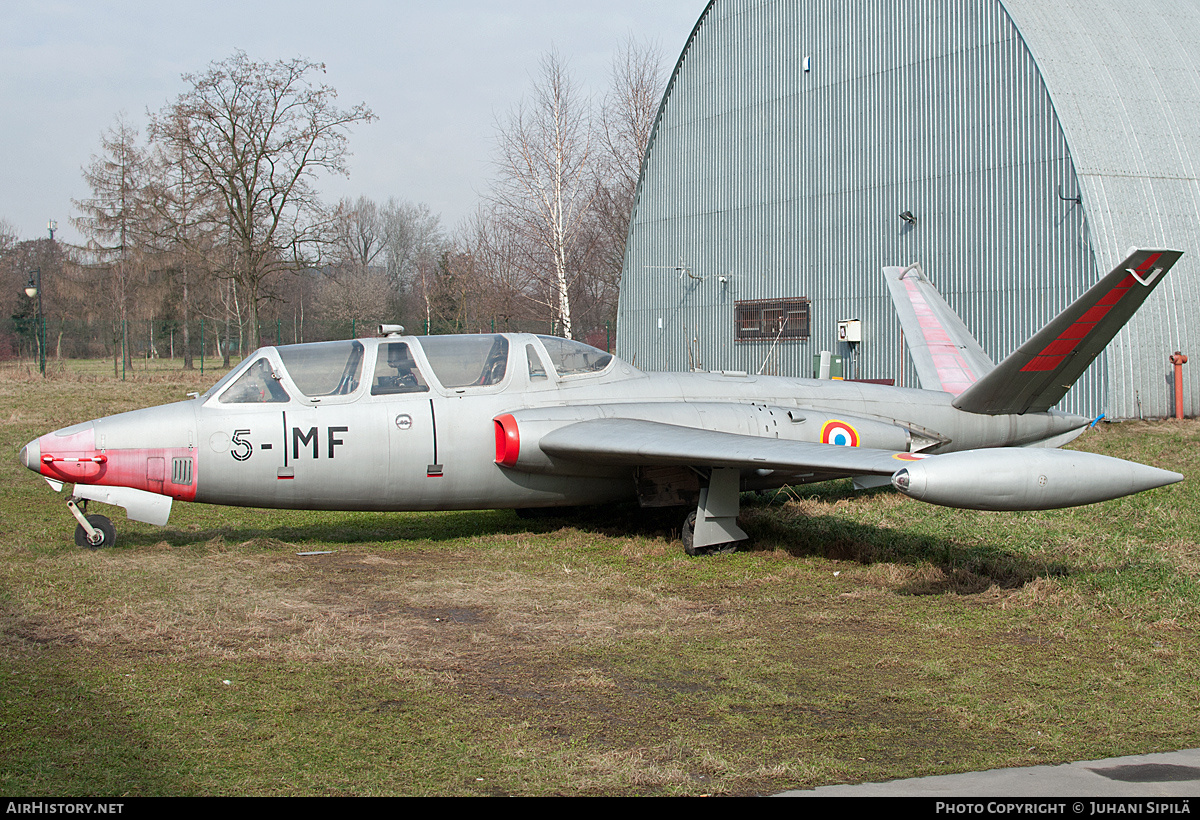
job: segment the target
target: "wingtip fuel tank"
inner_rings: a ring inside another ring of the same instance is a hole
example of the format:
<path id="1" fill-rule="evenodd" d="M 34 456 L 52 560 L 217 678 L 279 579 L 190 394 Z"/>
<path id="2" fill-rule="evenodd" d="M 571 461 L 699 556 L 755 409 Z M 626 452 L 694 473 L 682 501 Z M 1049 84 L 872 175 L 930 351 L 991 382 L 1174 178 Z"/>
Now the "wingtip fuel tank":
<path id="1" fill-rule="evenodd" d="M 996 448 L 964 451 L 933 456 L 912 463 L 893 475 L 892 484 L 895 489 L 915 499 L 944 506 L 995 511 L 1023 511 L 1065 508 L 1109 500 L 1181 481 L 1183 476 L 1174 472 L 1093 453 L 1027 448 Z"/>

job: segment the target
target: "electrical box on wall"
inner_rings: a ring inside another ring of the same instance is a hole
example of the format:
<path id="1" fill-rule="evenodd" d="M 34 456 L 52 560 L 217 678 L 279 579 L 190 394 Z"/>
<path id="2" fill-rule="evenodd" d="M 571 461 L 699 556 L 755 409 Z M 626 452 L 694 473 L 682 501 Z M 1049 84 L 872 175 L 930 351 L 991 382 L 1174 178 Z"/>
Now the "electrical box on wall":
<path id="1" fill-rule="evenodd" d="M 843 357 L 838 355 L 829 355 L 829 371 L 827 379 L 840 380 L 844 378 Z M 813 355 L 813 378 L 826 378 L 821 375 L 822 361 L 821 363 L 822 355 L 818 353 Z"/>
<path id="2" fill-rule="evenodd" d="M 837 326 L 838 340 L 844 342 L 853 343 L 857 343 L 861 342 L 861 321 L 857 319 L 850 319 L 846 320 L 839 320 Z"/>

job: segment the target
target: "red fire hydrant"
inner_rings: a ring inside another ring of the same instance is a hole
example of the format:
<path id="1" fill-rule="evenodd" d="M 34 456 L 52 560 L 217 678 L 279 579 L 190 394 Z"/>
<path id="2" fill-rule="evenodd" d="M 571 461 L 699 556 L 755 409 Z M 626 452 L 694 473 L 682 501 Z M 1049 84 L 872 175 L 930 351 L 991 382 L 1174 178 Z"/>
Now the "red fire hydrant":
<path id="1" fill-rule="evenodd" d="M 1169 357 L 1169 361 L 1174 365 L 1174 379 L 1175 393 L 1176 419 L 1183 419 L 1183 397 L 1182 374 L 1182 365 L 1188 361 L 1187 355 L 1177 351 Z"/>

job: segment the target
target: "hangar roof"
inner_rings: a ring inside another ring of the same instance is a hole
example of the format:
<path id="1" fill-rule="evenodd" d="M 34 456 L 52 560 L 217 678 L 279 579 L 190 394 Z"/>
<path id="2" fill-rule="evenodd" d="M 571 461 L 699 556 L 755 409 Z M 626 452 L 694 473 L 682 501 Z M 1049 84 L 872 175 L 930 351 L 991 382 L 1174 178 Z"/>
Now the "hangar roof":
<path id="1" fill-rule="evenodd" d="M 1200 10 L 1193 0 L 916 0 L 910 3 L 831 4 L 820 0 L 711 0 L 688 38 L 658 113 L 643 167 L 623 272 L 618 342 L 624 355 L 641 352 L 648 367 L 692 367 L 692 361 L 802 373 L 812 352 L 830 343 L 834 318 L 862 318 L 870 339 L 854 354 L 857 375 L 908 375 L 893 316 L 876 276 L 881 265 L 920 261 L 993 358 L 1009 353 L 1134 246 L 1178 248 L 1187 254 L 1066 401 L 1076 413 L 1104 410 L 1116 418 L 1168 414 L 1174 388 L 1165 357 L 1200 343 L 1200 83 Z M 812 297 L 811 340 L 765 351 L 732 335 L 735 301 Z M 1185 383 L 1185 406 L 1200 406 L 1200 381 Z M 830 287 L 830 253 L 842 274 Z"/>
<path id="2" fill-rule="evenodd" d="M 1053 4 L 1034 0 L 1000 0 L 1038 65 L 1071 151 L 1098 269 L 1111 269 L 1133 244 L 1181 249 L 1185 255 L 1164 286 L 1107 350 L 1113 401 L 1109 409 L 1118 418 L 1141 414 L 1140 396 L 1159 392 L 1138 375 L 1140 371 L 1174 350 L 1196 349 L 1194 310 L 1200 302 L 1200 49 L 1200 6 L 1190 0 L 1061 0 Z"/>
<path id="3" fill-rule="evenodd" d="M 1037 63 L 1070 148 L 1088 215 L 1099 269 L 1107 269 L 1121 259 L 1128 246 L 1135 243 L 1179 247 L 1193 256 L 1200 255 L 1200 241 L 1195 218 L 1200 211 L 1200 54 L 1200 6 L 1190 0 L 1061 0 L 1052 4 L 1039 0 L 1001 0 Z M 1155 207 L 1144 207 L 1149 196 Z"/>

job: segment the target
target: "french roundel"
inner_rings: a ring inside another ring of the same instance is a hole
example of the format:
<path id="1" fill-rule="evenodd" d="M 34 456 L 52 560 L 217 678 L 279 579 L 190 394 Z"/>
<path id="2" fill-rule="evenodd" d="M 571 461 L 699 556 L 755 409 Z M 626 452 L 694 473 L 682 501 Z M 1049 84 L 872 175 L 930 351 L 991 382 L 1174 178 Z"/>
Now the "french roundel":
<path id="1" fill-rule="evenodd" d="M 859 446 L 860 438 L 856 429 L 848 423 L 831 418 L 821 429 L 821 443 L 855 447 Z"/>

